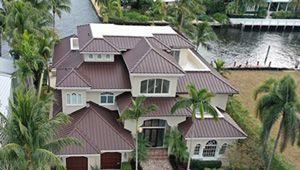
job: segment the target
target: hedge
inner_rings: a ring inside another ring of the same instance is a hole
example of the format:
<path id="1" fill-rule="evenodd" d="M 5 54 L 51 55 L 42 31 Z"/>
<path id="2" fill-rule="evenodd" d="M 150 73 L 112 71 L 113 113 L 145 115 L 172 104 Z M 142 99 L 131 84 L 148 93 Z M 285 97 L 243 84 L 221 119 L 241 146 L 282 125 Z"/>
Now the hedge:
<path id="1" fill-rule="evenodd" d="M 191 165 L 190 169 L 193 170 L 204 170 L 205 168 L 216 169 L 221 168 L 222 164 L 222 162 L 220 161 L 205 161 L 197 160 L 193 160 L 191 161 Z"/>

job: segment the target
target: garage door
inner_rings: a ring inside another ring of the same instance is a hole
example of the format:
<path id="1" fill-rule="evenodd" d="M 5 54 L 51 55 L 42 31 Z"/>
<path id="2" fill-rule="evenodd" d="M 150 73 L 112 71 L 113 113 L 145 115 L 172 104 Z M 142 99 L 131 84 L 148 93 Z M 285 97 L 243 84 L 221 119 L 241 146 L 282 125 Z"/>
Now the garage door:
<path id="1" fill-rule="evenodd" d="M 105 153 L 101 154 L 101 169 L 120 169 L 121 167 L 121 153 L 114 152 L 112 153 Z"/>
<path id="2" fill-rule="evenodd" d="M 85 157 L 70 157 L 66 158 L 66 160 L 67 170 L 88 170 L 88 159 Z"/>

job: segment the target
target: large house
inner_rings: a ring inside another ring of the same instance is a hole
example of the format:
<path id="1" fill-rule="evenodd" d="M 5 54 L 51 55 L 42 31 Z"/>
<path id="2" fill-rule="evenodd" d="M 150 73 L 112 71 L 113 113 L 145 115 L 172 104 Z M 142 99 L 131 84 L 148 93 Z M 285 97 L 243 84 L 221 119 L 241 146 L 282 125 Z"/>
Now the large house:
<path id="1" fill-rule="evenodd" d="M 118 118 L 126 108 L 131 106 L 132 99 L 138 96 L 147 96 L 146 105 L 155 104 L 160 109 L 139 119 L 139 130 L 152 146 L 151 151 L 159 150 L 150 155 L 159 159 L 168 154 L 164 139 L 167 129 L 178 128 L 184 136 L 188 147 L 192 147 L 192 159 L 209 160 L 220 160 L 226 151 L 226 147 L 239 139 L 243 139 L 247 137 L 243 131 L 225 111 L 228 97 L 237 93 L 237 90 L 233 87 L 206 62 L 197 52 L 191 42 L 168 26 L 137 26 L 106 24 L 86 24 L 78 27 L 77 34 L 62 39 L 55 47 L 52 69 L 52 85 L 56 90 L 56 102 L 53 108 L 53 115 L 62 112 L 72 117 L 72 122 L 58 133 L 62 136 L 76 137 L 81 141 L 83 146 L 74 146 L 66 148 L 59 153 L 68 169 L 84 170 L 96 165 L 102 169 L 119 169 L 121 162 L 128 161 L 134 148 L 134 138 L 136 131 L 134 121 L 130 120 L 121 123 Z M 206 114 L 204 120 L 191 121 L 191 112 L 189 108 L 179 110 L 172 115 L 170 111 L 172 106 L 178 101 L 178 97 L 183 96 L 187 97 L 186 85 L 192 83 L 199 89 L 206 88 L 216 95 L 212 98 L 211 103 L 219 114 L 219 120 L 215 121 L 210 115 Z"/>

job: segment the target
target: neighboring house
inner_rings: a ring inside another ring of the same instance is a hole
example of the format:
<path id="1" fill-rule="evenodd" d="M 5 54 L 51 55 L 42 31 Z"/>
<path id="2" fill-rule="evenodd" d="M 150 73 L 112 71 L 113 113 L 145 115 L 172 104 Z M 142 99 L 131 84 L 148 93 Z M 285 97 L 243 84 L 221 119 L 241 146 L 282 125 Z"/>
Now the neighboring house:
<path id="1" fill-rule="evenodd" d="M 246 135 L 225 111 L 228 97 L 237 93 L 237 90 L 233 87 L 206 62 L 197 52 L 191 42 L 168 26 L 136 26 L 105 24 L 90 24 L 78 26 L 78 35 L 72 35 L 61 40 L 55 47 L 52 70 L 52 82 L 55 87 L 57 101 L 54 106 L 53 114 L 64 112 L 72 117 L 72 123 L 65 127 L 58 133 L 62 136 L 69 136 L 78 138 L 82 143 L 84 147 L 68 147 L 59 153 L 68 169 L 88 169 L 92 166 L 98 165 L 103 169 L 118 169 L 122 161 L 128 161 L 134 148 L 135 125 L 133 121 L 128 120 L 123 123 L 119 122 L 119 117 L 126 108 L 131 106 L 131 99 L 142 95 L 147 97 L 145 105 L 154 104 L 158 106 L 159 110 L 139 119 L 139 129 L 149 141 L 153 150 L 160 150 L 162 154 L 167 154 L 167 149 L 164 143 L 164 138 L 167 130 L 171 128 L 178 128 L 183 134 L 187 142 L 187 146 L 192 148 L 192 159 L 215 160 L 221 159 L 226 151 L 227 146 L 240 139 L 245 139 Z M 187 96 L 186 84 L 193 83 L 199 89 L 206 88 L 214 94 L 211 103 L 219 113 L 219 121 L 214 121 L 211 116 L 205 115 L 205 120 L 198 120 L 192 125 L 190 109 L 179 109 L 174 115 L 170 113 L 171 108 L 176 102 L 180 96 Z M 193 125 L 195 132 L 193 137 L 191 130 Z M 194 139 L 190 146 L 190 140 Z"/>
<path id="2" fill-rule="evenodd" d="M 0 58 L 0 112 L 7 116 L 7 115 L 9 111 L 9 101 L 12 95 L 13 91 L 14 78 L 13 76 L 16 71 L 16 69 L 14 65 L 13 60 L 9 58 Z"/>

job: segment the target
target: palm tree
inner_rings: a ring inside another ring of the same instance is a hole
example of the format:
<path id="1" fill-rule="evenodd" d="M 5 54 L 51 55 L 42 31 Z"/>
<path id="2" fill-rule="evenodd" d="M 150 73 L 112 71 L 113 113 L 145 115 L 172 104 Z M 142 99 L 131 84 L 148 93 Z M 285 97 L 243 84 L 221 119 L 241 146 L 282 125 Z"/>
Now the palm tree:
<path id="1" fill-rule="evenodd" d="M 205 8 L 201 0 L 179 0 L 175 2 L 175 3 L 168 7 L 169 15 L 170 17 L 168 19 L 175 28 L 180 32 L 185 32 L 187 33 L 191 31 L 190 29 L 192 24 L 192 21 L 197 19 L 198 14 L 206 13 L 205 12 Z"/>
<path id="2" fill-rule="evenodd" d="M 53 100 L 53 95 L 43 96 L 38 98 L 35 89 L 27 89 L 23 87 L 18 87 L 14 95 L 13 101 L 10 102 L 11 112 L 8 118 L 6 118 L 1 114 L 0 134 L 2 135 L 2 146 L 0 149 L 0 157 L 6 159 L 9 166 L 18 166 L 11 169 L 24 169 L 28 170 L 39 169 L 49 169 L 51 165 L 55 165 L 59 167 L 63 166 L 59 157 L 54 153 L 59 151 L 66 146 L 79 144 L 79 142 L 73 138 L 60 138 L 56 135 L 58 128 L 70 122 L 69 118 L 70 117 L 62 113 L 60 113 L 49 119 L 50 106 L 51 108 Z"/>
<path id="3" fill-rule="evenodd" d="M 188 158 L 187 146 L 186 145 L 183 136 L 179 130 L 177 129 L 172 129 L 166 134 L 166 138 L 165 142 L 168 147 L 168 153 L 172 153 L 176 157 L 177 161 L 182 162 L 186 161 Z"/>
<path id="4" fill-rule="evenodd" d="M 189 97 L 188 98 L 182 97 L 175 103 L 171 110 L 172 115 L 173 114 L 179 109 L 184 108 L 188 108 L 192 109 L 192 122 L 193 124 L 196 119 L 196 114 L 200 112 L 201 119 L 204 119 L 204 113 L 207 113 L 213 116 L 213 117 L 216 121 L 218 118 L 218 113 L 214 107 L 210 104 L 210 101 L 213 96 L 214 95 L 207 90 L 208 89 L 203 89 L 199 90 L 193 85 L 188 83 L 187 88 Z M 188 165 L 187 169 L 191 168 L 190 167 L 192 149 L 191 146 L 192 141 L 190 141 L 188 164 Z M 192 137 L 195 129 L 191 129 L 192 131 Z M 193 125 L 192 128 L 194 127 Z"/>
<path id="5" fill-rule="evenodd" d="M 122 11 L 121 2 L 118 0 L 109 0 L 101 2 L 97 2 L 100 8 L 100 13 L 102 17 L 102 21 L 105 23 L 108 23 L 109 19 L 109 18 L 114 17 L 118 17 L 119 19 L 122 15 Z"/>
<path id="6" fill-rule="evenodd" d="M 208 42 L 212 41 L 217 40 L 217 36 L 208 22 L 204 21 L 204 22 L 197 25 L 196 24 L 196 29 L 193 37 L 194 37 L 197 47 L 201 46 L 199 45 L 201 44 L 205 46 L 207 46 L 207 42 Z"/>
<path id="7" fill-rule="evenodd" d="M 214 61 L 215 67 L 215 68 L 217 71 L 218 72 L 223 76 L 228 72 L 225 67 L 225 61 L 221 59 L 217 58 L 219 59 L 217 59 Z"/>
<path id="8" fill-rule="evenodd" d="M 292 0 L 292 2 L 291 2 L 294 7 L 294 11 L 296 12 L 300 12 L 298 11 L 300 7 L 300 0 Z"/>
<path id="9" fill-rule="evenodd" d="M 137 97 L 134 101 L 132 98 L 132 106 L 129 108 L 125 109 L 121 115 L 121 120 L 134 120 L 135 122 L 136 133 L 135 140 L 135 154 L 136 170 L 138 169 L 138 160 L 139 162 L 138 155 L 138 132 L 139 134 L 138 127 L 138 123 L 140 118 L 152 112 L 154 112 L 158 109 L 156 105 L 153 105 L 145 106 L 145 103 L 144 105 L 146 98 L 143 96 L 139 96 L 141 97 Z"/>
<path id="10" fill-rule="evenodd" d="M 255 96 L 262 93 L 264 94 L 258 99 L 257 104 L 256 112 L 263 124 L 261 136 L 264 147 L 268 146 L 267 145 L 271 130 L 274 124 L 280 119 L 280 124 L 279 129 L 277 134 L 272 152 L 267 165 L 267 170 L 271 169 L 272 161 L 276 150 L 279 143 L 279 139 L 281 139 L 281 144 L 280 149 L 281 153 L 286 147 L 289 141 L 293 145 L 297 138 L 297 134 L 299 122 L 297 115 L 300 110 L 300 103 L 296 91 L 296 84 L 293 78 L 289 76 L 284 76 L 280 81 L 268 80 L 261 86 L 255 91 Z"/>
<path id="11" fill-rule="evenodd" d="M 53 28 L 55 28 L 55 18 L 56 14 L 60 19 L 61 17 L 61 15 L 63 11 L 68 12 L 68 14 L 71 10 L 70 6 L 71 4 L 70 0 L 50 0 L 50 9 L 52 10 L 53 24 Z"/>

